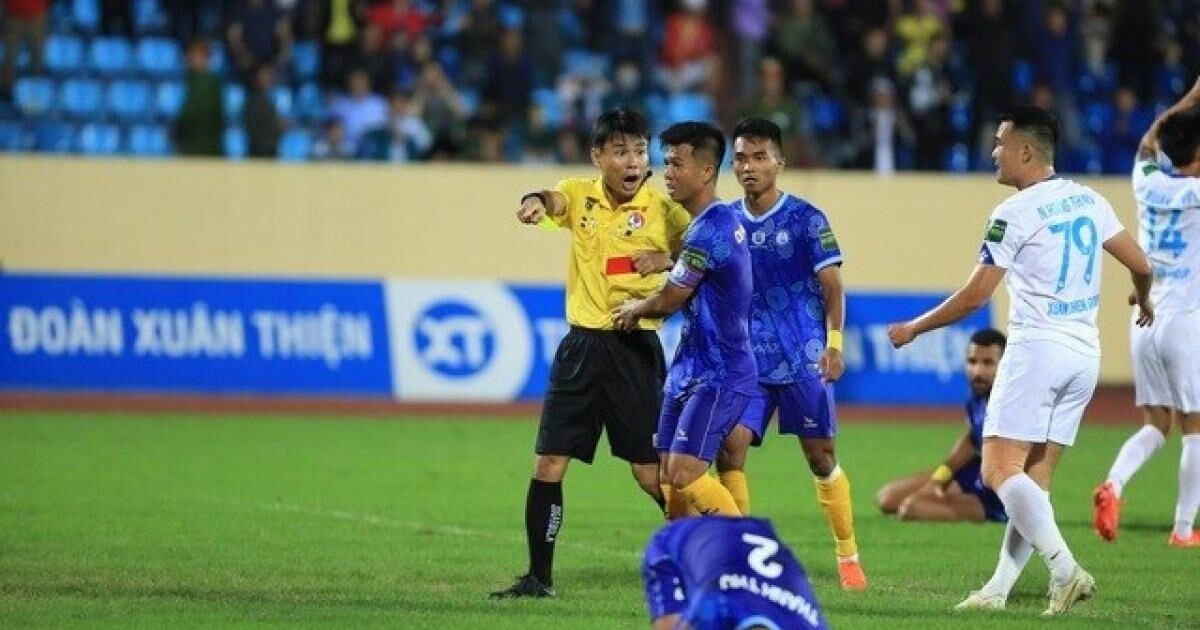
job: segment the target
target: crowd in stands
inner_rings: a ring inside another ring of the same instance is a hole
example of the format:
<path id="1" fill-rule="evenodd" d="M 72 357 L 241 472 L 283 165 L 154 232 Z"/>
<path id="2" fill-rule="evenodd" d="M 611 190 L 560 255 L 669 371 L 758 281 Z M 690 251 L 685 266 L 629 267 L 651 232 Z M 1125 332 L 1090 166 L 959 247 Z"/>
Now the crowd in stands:
<path id="1" fill-rule="evenodd" d="M 600 111 L 621 104 L 646 112 L 657 130 L 681 119 L 709 119 L 730 127 L 740 116 L 762 115 L 782 125 L 790 164 L 800 167 L 964 171 L 989 168 L 993 115 L 1009 103 L 1029 102 L 1054 110 L 1063 125 L 1059 168 L 1073 172 L 1125 172 L 1140 136 L 1158 110 L 1180 97 L 1200 69 L 1200 0 L 321 0 L 2 0 L 4 43 L 0 65 L 0 150 L 147 155 L 181 155 L 407 162 L 448 160 L 527 163 L 586 163 L 588 128 Z"/>

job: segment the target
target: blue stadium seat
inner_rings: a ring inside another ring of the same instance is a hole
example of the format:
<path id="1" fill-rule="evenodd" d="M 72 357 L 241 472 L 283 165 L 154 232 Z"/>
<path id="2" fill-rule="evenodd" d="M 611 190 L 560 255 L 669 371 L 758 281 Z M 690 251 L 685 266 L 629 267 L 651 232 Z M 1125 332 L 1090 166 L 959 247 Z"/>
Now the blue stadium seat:
<path id="1" fill-rule="evenodd" d="M 293 95 L 290 87 L 283 85 L 277 85 L 271 89 L 271 98 L 278 116 L 284 119 L 291 119 L 293 112 Z"/>
<path id="2" fill-rule="evenodd" d="M 74 130 L 70 124 L 56 122 L 44 122 L 36 125 L 33 130 L 33 148 L 38 152 L 68 153 L 73 150 Z"/>
<path id="3" fill-rule="evenodd" d="M 169 81 L 158 84 L 155 90 L 155 102 L 154 113 L 155 117 L 172 120 L 178 116 L 186 97 L 186 85 L 181 81 Z"/>
<path id="4" fill-rule="evenodd" d="M 169 155 L 171 151 L 170 139 L 166 127 L 159 125 L 138 124 L 129 127 L 126 145 L 127 150 L 131 155 L 141 157 L 160 157 Z"/>
<path id="5" fill-rule="evenodd" d="M 669 120 L 677 122 L 687 120 L 711 120 L 715 114 L 713 102 L 708 96 L 694 93 L 679 93 L 668 98 L 666 116 Z"/>
<path id="6" fill-rule="evenodd" d="M 136 121 L 147 117 L 151 112 L 152 97 L 150 85 L 144 81 L 120 80 L 109 84 L 106 97 L 107 111 L 120 119 L 128 121 Z"/>
<path id="7" fill-rule="evenodd" d="M 1033 66 L 1028 60 L 1022 59 L 1018 59 L 1014 61 L 1012 68 L 1012 85 L 1017 95 L 1027 95 L 1031 93 L 1034 82 L 1034 70 Z"/>
<path id="8" fill-rule="evenodd" d="M 76 36 L 56 33 L 48 36 L 44 45 L 45 68 L 51 73 L 58 75 L 67 75 L 79 73 L 83 69 L 84 55 L 84 46 L 82 40 Z"/>
<path id="9" fill-rule="evenodd" d="M 184 71 L 184 65 L 183 54 L 177 42 L 173 40 L 162 38 L 146 38 L 138 43 L 135 54 L 137 62 L 137 67 L 140 72 L 153 78 L 174 78 L 182 75 Z"/>
<path id="10" fill-rule="evenodd" d="M 554 90 L 547 88 L 539 88 L 534 90 L 531 95 L 531 99 L 534 104 L 541 108 L 545 115 L 547 123 L 552 126 L 556 127 L 560 125 L 562 118 L 562 108 L 559 100 Z"/>
<path id="11" fill-rule="evenodd" d="M 278 149 L 278 157 L 284 161 L 306 161 L 311 154 L 312 140 L 311 133 L 306 129 L 290 129 L 282 135 Z"/>
<path id="12" fill-rule="evenodd" d="M 309 81 L 315 78 L 319 70 L 319 50 L 315 42 L 296 42 L 292 49 L 292 61 L 293 79 L 299 81 Z"/>
<path id="13" fill-rule="evenodd" d="M 245 102 L 245 90 L 242 85 L 235 83 L 226 83 L 223 87 L 223 101 L 225 113 L 227 120 L 241 120 Z"/>
<path id="14" fill-rule="evenodd" d="M 463 87 L 459 89 L 459 94 L 463 104 L 469 116 L 470 115 L 475 113 L 480 103 L 480 93 L 476 90 Z"/>
<path id="15" fill-rule="evenodd" d="M 72 20 L 76 29 L 90 33 L 96 31 L 99 25 L 100 19 L 100 13 L 99 0 L 72 0 Z"/>
<path id="16" fill-rule="evenodd" d="M 28 142 L 27 135 L 24 128 L 20 122 L 15 120 L 0 120 L 0 152 L 7 152 L 22 151 L 28 149 Z"/>
<path id="17" fill-rule="evenodd" d="M 229 158 L 237 160 L 244 159 L 248 152 L 248 140 L 245 132 L 243 128 L 236 126 L 230 126 L 225 129 L 223 137 L 223 143 L 225 154 Z"/>
<path id="18" fill-rule="evenodd" d="M 89 67 L 105 76 L 114 76 L 128 73 L 132 70 L 133 62 L 133 53 L 131 45 L 127 40 L 120 38 L 101 37 L 92 40 L 89 49 Z"/>
<path id="19" fill-rule="evenodd" d="M 167 17 L 161 9 L 158 0 L 133 0 L 133 19 L 136 32 L 140 34 L 157 33 L 162 32 L 167 24 Z"/>
<path id="20" fill-rule="evenodd" d="M 815 93 L 806 98 L 806 105 L 812 120 L 814 128 L 820 133 L 830 133 L 841 127 L 845 119 L 845 110 L 837 100 Z"/>
<path id="21" fill-rule="evenodd" d="M 954 144 L 947 150 L 945 160 L 945 169 L 950 172 L 957 173 L 964 173 L 969 171 L 970 167 L 970 151 L 965 143 L 960 142 Z"/>
<path id="22" fill-rule="evenodd" d="M 218 41 L 209 41 L 209 70 L 221 77 L 225 75 L 227 68 L 227 59 L 224 47 Z"/>
<path id="23" fill-rule="evenodd" d="M 950 108 L 950 117 L 951 127 L 955 133 L 962 135 L 968 133 L 970 129 L 971 115 L 971 105 L 969 100 L 965 99 L 955 99 Z"/>
<path id="24" fill-rule="evenodd" d="M 54 108 L 56 91 L 55 84 L 50 79 L 38 77 L 20 77 L 14 85 L 14 100 L 19 110 L 27 116 L 38 116 L 52 112 Z"/>
<path id="25" fill-rule="evenodd" d="M 312 122 L 321 120 L 325 115 L 325 108 L 324 97 L 317 83 L 305 83 L 298 88 L 295 95 L 294 104 L 295 114 L 300 120 Z"/>
<path id="26" fill-rule="evenodd" d="M 1092 101 L 1085 104 L 1083 108 L 1083 114 L 1084 124 L 1087 130 L 1093 135 L 1098 137 L 1102 135 L 1112 122 L 1113 118 L 1113 107 L 1108 103 Z"/>
<path id="27" fill-rule="evenodd" d="M 72 78 L 63 82 L 59 91 L 59 97 L 60 109 L 73 117 L 86 120 L 98 119 L 104 114 L 104 92 L 101 84 L 98 80 L 83 78 Z"/>
<path id="28" fill-rule="evenodd" d="M 79 131 L 78 145 L 80 152 L 86 155 L 112 155 L 118 153 L 120 149 L 120 132 L 117 125 L 101 123 L 90 123 L 83 126 Z"/>

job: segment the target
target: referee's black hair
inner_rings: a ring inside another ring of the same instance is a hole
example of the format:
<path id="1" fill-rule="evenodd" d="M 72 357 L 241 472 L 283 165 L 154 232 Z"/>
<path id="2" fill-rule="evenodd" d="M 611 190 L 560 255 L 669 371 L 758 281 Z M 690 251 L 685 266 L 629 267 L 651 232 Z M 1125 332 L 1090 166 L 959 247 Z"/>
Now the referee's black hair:
<path id="1" fill-rule="evenodd" d="M 733 133 L 733 139 L 744 138 L 755 140 L 768 140 L 774 143 L 778 153 L 782 155 L 782 130 L 776 123 L 764 118 L 750 117 L 738 122 Z"/>
<path id="2" fill-rule="evenodd" d="M 619 108 L 603 112 L 595 121 L 591 137 L 591 148 L 601 148 L 616 136 L 633 136 L 649 141 L 650 135 L 649 123 L 643 115 L 635 110 L 623 108 Z"/>
<path id="3" fill-rule="evenodd" d="M 1194 106 L 1188 109 L 1170 114 L 1158 125 L 1157 140 L 1159 147 L 1170 160 L 1175 167 L 1185 167 L 1197 159 L 1197 152 L 1200 148 L 1200 106 Z"/>
<path id="4" fill-rule="evenodd" d="M 726 142 L 722 131 L 710 123 L 693 121 L 674 124 L 661 133 L 659 137 L 664 149 L 674 146 L 685 144 L 690 145 L 695 153 L 704 153 L 710 156 L 715 167 L 719 169 L 723 162 Z"/>
<path id="5" fill-rule="evenodd" d="M 1055 115 L 1043 108 L 1027 105 L 1013 107 L 1002 113 L 998 118 L 999 122 L 1011 122 L 1014 129 L 1031 137 L 1034 141 L 1036 148 L 1043 154 L 1043 158 L 1050 164 L 1054 162 L 1055 148 L 1059 136 L 1057 119 Z"/>
<path id="6" fill-rule="evenodd" d="M 996 346 L 1000 346 L 1002 353 L 1005 348 L 1007 340 L 1005 335 L 1001 332 L 993 328 L 984 328 L 978 330 L 973 333 L 970 339 L 970 343 L 983 347 Z"/>

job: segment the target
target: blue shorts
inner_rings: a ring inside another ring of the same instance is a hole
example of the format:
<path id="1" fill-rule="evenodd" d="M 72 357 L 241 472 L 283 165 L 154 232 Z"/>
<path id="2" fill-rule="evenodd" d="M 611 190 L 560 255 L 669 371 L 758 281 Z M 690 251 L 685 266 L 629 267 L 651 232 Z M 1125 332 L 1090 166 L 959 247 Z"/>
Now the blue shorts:
<path id="1" fill-rule="evenodd" d="M 977 456 L 957 471 L 954 476 L 954 480 L 965 493 L 975 495 L 980 501 L 984 510 L 985 518 L 990 521 L 1006 523 L 1008 519 L 1003 503 L 995 492 L 984 485 L 981 474 L 981 462 Z"/>
<path id="2" fill-rule="evenodd" d="M 717 386 L 702 385 L 679 397 L 666 397 L 663 403 L 654 444 L 659 453 L 686 454 L 711 463 L 729 433 L 742 416 L 750 397 L 745 394 Z"/>
<path id="3" fill-rule="evenodd" d="M 810 379 L 799 382 L 784 384 L 758 383 L 758 392 L 748 404 L 740 422 L 755 434 L 754 445 L 761 444 L 772 415 L 778 408 L 779 418 L 779 433 L 796 435 L 802 438 L 833 438 L 837 431 L 837 420 L 832 385 L 820 379 Z"/>

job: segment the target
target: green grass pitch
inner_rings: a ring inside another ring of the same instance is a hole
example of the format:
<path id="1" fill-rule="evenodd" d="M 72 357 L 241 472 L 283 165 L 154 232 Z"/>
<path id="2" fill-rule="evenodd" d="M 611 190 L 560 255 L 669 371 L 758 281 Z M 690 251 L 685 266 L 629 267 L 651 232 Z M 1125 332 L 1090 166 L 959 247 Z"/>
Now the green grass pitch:
<path id="1" fill-rule="evenodd" d="M 593 467 L 574 464 L 566 482 L 566 513 L 555 572 L 558 600 L 488 602 L 483 596 L 524 570 L 523 507 L 535 427 L 531 422 L 416 419 L 399 422 L 355 419 L 178 415 L 61 414 L 0 411 L 0 627 L 216 627 L 591 628 L 647 628 L 640 584 L 639 552 L 660 518 L 622 466 L 604 453 Z M 831 542 L 795 441 L 774 436 L 752 456 L 749 467 L 754 512 L 771 517 L 810 573 L 831 624 L 837 628 L 1029 627 L 1044 604 L 1046 569 L 1035 556 L 1004 613 L 954 614 L 949 608 L 988 576 L 994 563 L 1002 528 L 995 525 L 898 524 L 873 510 L 872 494 L 885 479 L 937 463 L 958 432 L 957 425 L 858 423 L 843 426 L 840 458 L 853 484 L 861 552 L 871 585 L 867 593 L 846 594 L 837 589 Z M 1129 486 L 1121 536 L 1117 545 L 1102 544 L 1090 530 L 1090 492 L 1131 428 L 1086 426 L 1059 472 L 1053 500 L 1067 540 L 1099 582 L 1099 596 L 1051 624 L 1061 628 L 1200 627 L 1200 550 L 1173 550 L 1164 544 L 1173 513 L 1179 447 L 1176 436 Z"/>

